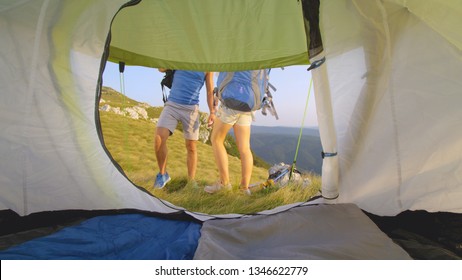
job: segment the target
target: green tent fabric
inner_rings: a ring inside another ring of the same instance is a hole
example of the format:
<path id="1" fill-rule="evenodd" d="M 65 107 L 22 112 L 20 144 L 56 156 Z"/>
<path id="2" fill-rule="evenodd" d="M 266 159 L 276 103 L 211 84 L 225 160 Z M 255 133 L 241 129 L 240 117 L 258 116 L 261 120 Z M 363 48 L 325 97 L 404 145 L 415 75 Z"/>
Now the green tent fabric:
<path id="1" fill-rule="evenodd" d="M 201 0 L 200 3 L 192 1 L 142 1 L 137 5 L 120 11 L 113 23 L 109 59 L 114 62 L 124 61 L 128 64 L 176 69 L 231 71 L 266 68 L 309 63 L 302 6 L 300 1 L 259 0 L 253 1 L 229 1 Z"/>

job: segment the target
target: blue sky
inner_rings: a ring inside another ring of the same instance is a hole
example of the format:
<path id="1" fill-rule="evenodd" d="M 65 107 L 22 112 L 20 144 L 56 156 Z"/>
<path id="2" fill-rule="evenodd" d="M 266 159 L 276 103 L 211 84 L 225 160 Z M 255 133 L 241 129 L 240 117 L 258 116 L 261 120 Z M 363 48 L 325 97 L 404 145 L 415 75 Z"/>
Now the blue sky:
<path id="1" fill-rule="evenodd" d="M 256 119 L 253 125 L 266 126 L 281 126 L 300 127 L 303 120 L 304 111 L 307 99 L 311 75 L 307 70 L 308 66 L 290 66 L 283 69 L 277 68 L 272 69 L 270 75 L 270 82 L 278 90 L 273 95 L 273 100 L 279 117 L 279 121 L 269 114 L 267 116 L 263 116 L 260 111 L 256 112 Z M 126 66 L 123 76 L 126 96 L 141 102 L 145 102 L 153 106 L 163 106 L 162 95 L 160 86 L 160 82 L 163 76 L 157 69 L 137 66 Z M 120 75 L 118 67 L 118 64 L 108 62 L 103 75 L 103 85 L 121 91 Z M 317 121 L 315 107 L 314 91 L 312 87 L 309 99 L 309 107 L 304 122 L 304 127 L 310 127 L 317 126 Z M 202 90 L 200 104 L 200 110 L 204 112 L 208 112 L 205 95 L 205 85 Z M 214 76 L 216 81 L 217 75 Z"/>

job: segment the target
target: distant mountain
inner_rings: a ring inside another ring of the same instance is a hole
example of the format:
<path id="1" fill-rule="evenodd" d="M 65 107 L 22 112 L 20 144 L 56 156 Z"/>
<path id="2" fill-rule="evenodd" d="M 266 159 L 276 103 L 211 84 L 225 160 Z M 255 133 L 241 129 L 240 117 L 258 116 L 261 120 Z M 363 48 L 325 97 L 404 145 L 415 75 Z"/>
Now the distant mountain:
<path id="1" fill-rule="evenodd" d="M 251 126 L 252 134 L 263 134 L 261 133 L 274 134 L 294 135 L 298 136 L 300 132 L 300 128 L 298 127 L 294 127 L 276 126 L 272 127 L 268 126 Z M 318 128 L 303 128 L 302 133 L 304 135 L 310 135 L 319 137 L 319 132 Z"/>
<path id="2" fill-rule="evenodd" d="M 259 157 L 271 165 L 277 164 L 281 162 L 288 164 L 292 164 L 294 160 L 298 139 L 300 132 L 300 128 L 288 127 L 274 127 L 252 126 L 251 135 L 251 147 L 253 152 Z M 312 172 L 321 175 L 322 165 L 322 159 L 321 155 L 322 147 L 320 140 L 319 131 L 317 128 L 304 128 L 302 132 L 302 136 L 296 162 L 296 168 L 303 172 Z"/>

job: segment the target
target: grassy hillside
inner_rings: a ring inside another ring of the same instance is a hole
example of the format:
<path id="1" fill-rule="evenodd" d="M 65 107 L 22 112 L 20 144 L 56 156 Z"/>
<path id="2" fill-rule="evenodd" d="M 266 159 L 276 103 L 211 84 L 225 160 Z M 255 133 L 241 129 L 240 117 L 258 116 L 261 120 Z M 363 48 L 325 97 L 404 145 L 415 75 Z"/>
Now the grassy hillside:
<path id="1" fill-rule="evenodd" d="M 142 104 L 142 103 L 132 99 L 109 87 L 103 87 L 102 92 L 102 99 L 105 101 L 104 104 L 108 104 L 112 107 L 118 107 L 122 109 L 129 107 L 138 106 Z M 146 108 L 149 118 L 158 118 L 162 110 L 162 107 L 152 107 L 150 106 Z"/>
<path id="2" fill-rule="evenodd" d="M 210 145 L 198 142 L 198 168 L 196 178 L 201 188 L 196 189 L 186 186 L 187 181 L 186 154 L 184 140 L 181 132 L 177 131 L 171 136 L 168 143 L 169 151 L 167 168 L 172 180 L 163 190 L 157 190 L 152 187 L 158 170 L 154 150 L 154 143 L 155 123 L 142 119 L 137 120 L 110 112 L 100 111 L 100 118 L 105 145 L 114 159 L 121 167 L 126 175 L 134 184 L 143 188 L 154 195 L 169 202 L 192 211 L 212 214 L 233 213 L 251 213 L 273 208 L 282 205 L 307 200 L 319 190 L 320 180 L 317 176 L 311 178 L 314 186 L 301 189 L 299 186 L 290 186 L 280 189 L 267 189 L 256 193 L 250 197 L 240 194 L 237 189 L 240 179 L 240 160 L 234 156 L 229 156 L 229 166 L 232 183 L 235 189 L 231 192 L 212 195 L 206 193 L 202 190 L 205 185 L 214 183 L 218 177 L 218 173 L 214 160 L 212 149 Z M 106 88 L 103 92 L 102 99 L 112 107 L 133 107 L 139 103 L 122 96 L 115 91 Z M 269 176 L 266 168 L 254 167 L 251 181 L 256 183 L 263 181 Z M 149 118 L 157 118 L 163 108 L 148 108 Z"/>

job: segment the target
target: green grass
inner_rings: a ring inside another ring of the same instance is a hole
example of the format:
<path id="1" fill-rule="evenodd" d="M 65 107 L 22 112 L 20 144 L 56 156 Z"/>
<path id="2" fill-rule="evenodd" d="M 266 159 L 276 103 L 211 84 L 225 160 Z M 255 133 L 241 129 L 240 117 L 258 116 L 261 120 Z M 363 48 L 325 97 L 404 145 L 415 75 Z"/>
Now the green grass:
<path id="1" fill-rule="evenodd" d="M 168 146 L 169 150 L 167 168 L 172 180 L 163 190 L 157 190 L 152 188 L 158 169 L 154 149 L 154 137 L 156 125 L 146 120 L 136 120 L 108 112 L 99 112 L 105 145 L 114 159 L 122 168 L 127 176 L 134 184 L 143 188 L 155 196 L 173 204 L 191 211 L 212 214 L 240 213 L 244 214 L 257 212 L 274 208 L 283 205 L 307 200 L 319 191 L 320 185 L 320 177 L 312 175 L 305 175 L 311 179 L 312 184 L 305 188 L 295 185 L 289 185 L 283 188 L 272 187 L 254 193 L 249 197 L 242 194 L 237 190 L 240 180 L 240 160 L 235 156 L 229 156 L 229 169 L 234 190 L 228 192 L 219 193 L 212 195 L 203 192 L 203 186 L 216 182 L 218 178 L 218 173 L 215 163 L 211 146 L 200 142 L 197 143 L 198 153 L 198 164 L 196 179 L 200 187 L 196 190 L 187 185 L 186 151 L 183 135 L 178 129 L 168 140 Z M 251 182 L 258 183 L 266 180 L 268 176 L 267 168 L 254 166 Z M 103 92 L 102 98 L 114 107 L 124 107 L 124 100 L 117 94 L 108 95 Z M 160 113 L 161 108 L 152 108 L 149 118 L 157 117 Z M 137 101 L 131 101 L 126 107 L 135 106 Z"/>
<path id="2" fill-rule="evenodd" d="M 319 189 L 320 183 L 320 177 L 313 177 L 311 185 L 304 188 L 299 185 L 288 185 L 282 188 L 272 187 L 255 192 L 250 196 L 246 196 L 239 191 L 237 185 L 234 185 L 233 190 L 220 192 L 212 195 L 204 192 L 202 188 L 208 181 L 204 180 L 199 181 L 200 189 L 195 189 L 187 185 L 187 180 L 185 176 L 184 178 L 175 178 L 163 189 L 159 190 L 149 187 L 148 190 L 153 194 L 158 197 L 189 210 L 202 213 L 213 214 L 223 214 L 232 213 L 247 214 L 259 212 L 265 210 L 272 209 L 279 206 L 307 200 L 316 194 Z"/>

